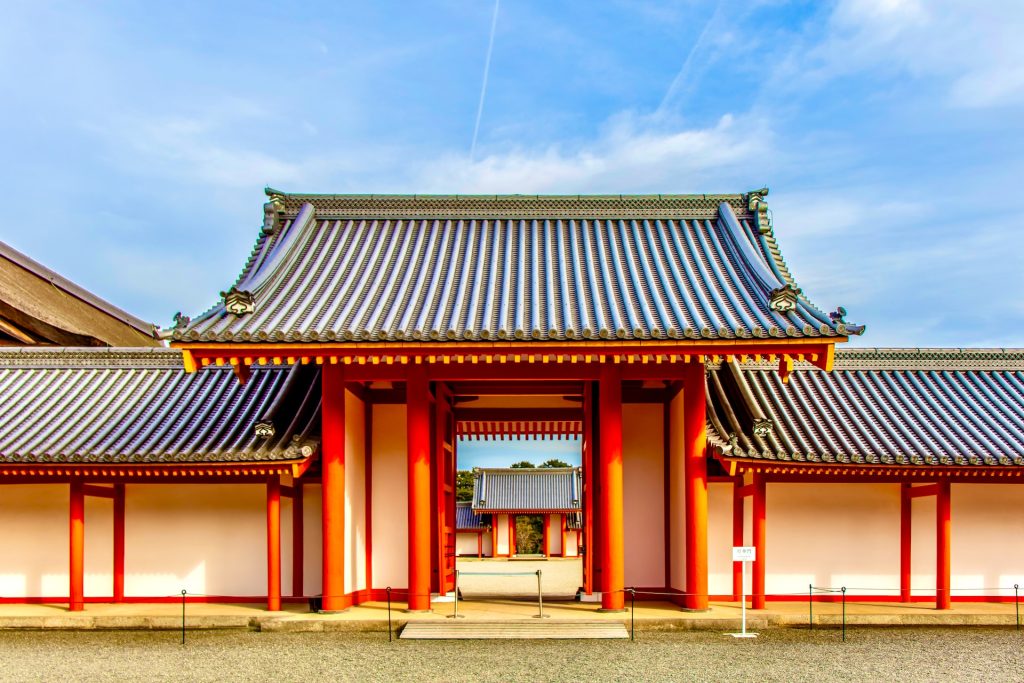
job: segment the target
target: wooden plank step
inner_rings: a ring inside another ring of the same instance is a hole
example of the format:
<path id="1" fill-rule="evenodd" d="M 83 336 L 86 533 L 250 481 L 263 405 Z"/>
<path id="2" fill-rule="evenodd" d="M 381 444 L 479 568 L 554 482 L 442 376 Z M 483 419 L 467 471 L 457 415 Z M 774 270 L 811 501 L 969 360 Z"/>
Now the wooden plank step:
<path id="1" fill-rule="evenodd" d="M 538 620 L 534 622 L 517 621 L 495 622 L 462 621 L 428 622 L 409 622 L 399 636 L 404 639 L 623 639 L 629 637 L 624 624 L 615 622 L 546 622 Z"/>

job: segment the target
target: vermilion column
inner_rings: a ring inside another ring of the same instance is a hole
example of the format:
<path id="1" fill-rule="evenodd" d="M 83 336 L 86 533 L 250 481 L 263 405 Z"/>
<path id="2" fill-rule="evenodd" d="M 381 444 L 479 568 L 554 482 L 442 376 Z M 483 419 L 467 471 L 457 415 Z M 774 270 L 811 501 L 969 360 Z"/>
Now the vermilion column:
<path id="1" fill-rule="evenodd" d="M 909 495 L 909 484 L 903 483 L 900 488 L 900 602 L 909 602 L 911 598 L 911 567 L 912 535 L 912 500 Z"/>
<path id="2" fill-rule="evenodd" d="M 951 609 L 951 598 L 950 594 L 951 582 L 950 553 L 951 523 L 951 506 L 950 483 L 946 481 L 938 484 L 938 490 L 936 498 L 937 524 L 937 538 L 936 543 L 937 557 L 936 580 L 936 609 Z"/>
<path id="3" fill-rule="evenodd" d="M 281 609 L 281 540 L 280 517 L 280 481 L 276 476 L 267 483 L 267 579 L 268 583 L 267 608 L 271 611 L 277 611 Z"/>
<path id="4" fill-rule="evenodd" d="M 754 485 L 752 531 L 753 543 L 756 549 L 753 565 L 752 588 L 752 609 L 765 609 L 766 539 L 766 482 L 759 476 L 755 475 Z"/>
<path id="5" fill-rule="evenodd" d="M 323 611 L 334 611 L 346 609 L 349 605 L 345 596 L 344 583 L 345 487 L 345 404 L 343 366 L 326 364 L 322 368 L 322 553 L 323 567 L 322 588 L 323 594 L 322 607 Z"/>
<path id="6" fill-rule="evenodd" d="M 114 556 L 113 567 L 113 593 L 114 603 L 123 602 L 124 596 L 125 540 L 125 521 L 126 493 L 124 484 L 114 484 L 113 511 L 113 552 Z"/>
<path id="7" fill-rule="evenodd" d="M 602 610 L 623 610 L 625 605 L 624 586 L 624 540 L 623 495 L 622 428 L 622 399 L 621 378 L 617 367 L 613 365 L 603 365 L 601 371 L 601 382 L 599 388 L 599 427 L 600 431 L 598 475 L 601 479 L 599 512 L 600 518 L 599 530 L 601 534 L 600 553 L 602 568 Z"/>
<path id="8" fill-rule="evenodd" d="M 685 601 L 686 608 L 701 610 L 708 609 L 707 490 L 705 369 L 703 363 L 691 363 L 686 366 L 683 391 L 684 415 L 684 449 L 686 581 L 688 594 Z"/>
<path id="9" fill-rule="evenodd" d="M 430 609 L 431 530 L 430 451 L 430 399 L 428 382 L 422 369 L 413 367 L 407 382 L 408 495 L 408 531 L 409 535 L 408 562 L 409 582 L 408 610 L 413 611 L 426 611 Z"/>
<path id="10" fill-rule="evenodd" d="M 79 480 L 73 480 L 70 485 L 69 526 L 69 560 L 69 610 L 74 611 L 81 611 L 84 607 L 84 520 L 85 516 L 83 483 Z"/>

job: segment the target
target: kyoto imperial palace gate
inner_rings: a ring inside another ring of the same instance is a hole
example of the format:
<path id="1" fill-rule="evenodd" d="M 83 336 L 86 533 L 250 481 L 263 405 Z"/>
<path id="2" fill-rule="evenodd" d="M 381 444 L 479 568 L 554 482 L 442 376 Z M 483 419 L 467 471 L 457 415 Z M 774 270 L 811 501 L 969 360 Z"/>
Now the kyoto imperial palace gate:
<path id="1" fill-rule="evenodd" d="M 784 379 L 800 361 L 831 371 L 835 344 L 864 329 L 815 307 L 793 281 L 776 245 L 765 201 L 766 190 L 740 195 L 630 196 L 363 196 L 286 194 L 268 189 L 263 229 L 242 274 L 217 305 L 194 320 L 179 316 L 171 344 L 183 352 L 186 372 L 202 373 L 207 366 L 230 366 L 240 382 L 252 381 L 253 366 L 308 365 L 320 368 L 323 609 L 338 610 L 380 594 L 379 586 L 346 591 L 346 566 L 367 561 L 370 543 L 353 539 L 346 478 L 354 461 L 345 392 L 405 406 L 408 608 L 429 610 L 431 594 L 452 590 L 454 565 L 454 443 L 459 396 L 564 394 L 578 401 L 576 409 L 562 412 L 518 406 L 467 416 L 521 431 L 553 419 L 581 423 L 584 479 L 584 589 L 600 593 L 604 610 L 624 608 L 625 570 L 623 452 L 624 404 L 647 392 L 664 405 L 666 545 L 683 543 L 685 566 L 665 569 L 686 575 L 680 602 L 695 610 L 708 607 L 707 496 L 709 476 L 707 383 L 706 364 L 727 361 L 768 363 Z M 280 585 L 275 589 L 271 570 L 270 608 L 279 605 Z M 360 475 L 368 482 L 369 461 L 359 460 Z"/>

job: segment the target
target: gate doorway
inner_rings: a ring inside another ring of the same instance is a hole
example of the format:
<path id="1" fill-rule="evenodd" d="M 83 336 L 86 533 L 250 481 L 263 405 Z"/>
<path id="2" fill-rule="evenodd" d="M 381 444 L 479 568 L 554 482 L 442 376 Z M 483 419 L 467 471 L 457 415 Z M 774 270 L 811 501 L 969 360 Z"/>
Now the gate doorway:
<path id="1" fill-rule="evenodd" d="M 545 543 L 546 538 L 544 517 L 538 514 L 530 515 L 516 515 L 514 526 L 514 556 L 545 556 L 549 553 Z"/>

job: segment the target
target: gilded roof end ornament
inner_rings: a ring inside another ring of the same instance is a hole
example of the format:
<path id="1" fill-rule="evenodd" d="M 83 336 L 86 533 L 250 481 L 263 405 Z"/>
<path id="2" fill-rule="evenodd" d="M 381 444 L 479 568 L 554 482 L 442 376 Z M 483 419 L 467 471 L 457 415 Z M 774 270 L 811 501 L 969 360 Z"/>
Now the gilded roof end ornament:
<path id="1" fill-rule="evenodd" d="M 796 309 L 799 297 L 802 292 L 801 289 L 789 284 L 787 284 L 780 288 L 773 289 L 770 294 L 769 303 L 769 309 L 784 313 L 792 311 Z"/>
<path id="2" fill-rule="evenodd" d="M 837 333 L 845 335 L 860 335 L 864 333 L 866 326 L 846 322 L 844 318 L 847 313 L 846 309 L 839 305 L 836 310 L 828 314 L 830 319 L 836 327 Z"/>
<path id="3" fill-rule="evenodd" d="M 233 287 L 226 292 L 220 292 L 223 298 L 226 311 L 235 315 L 242 315 L 254 312 L 254 305 L 252 293 Z"/>
<path id="4" fill-rule="evenodd" d="M 755 437 L 766 438 L 774 433 L 774 423 L 769 419 L 759 419 L 754 421 L 753 426 L 753 433 Z"/>
<path id="5" fill-rule="evenodd" d="M 254 430 L 257 437 L 264 438 L 272 438 L 276 433 L 276 429 L 273 423 L 268 421 L 263 422 L 257 422 L 254 426 Z"/>
<path id="6" fill-rule="evenodd" d="M 767 187 L 747 193 L 748 204 L 748 208 L 756 218 L 758 223 L 758 229 L 761 234 L 768 234 L 772 231 L 771 219 L 768 213 L 768 206 L 766 201 L 766 197 L 769 191 Z"/>

